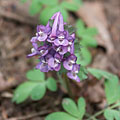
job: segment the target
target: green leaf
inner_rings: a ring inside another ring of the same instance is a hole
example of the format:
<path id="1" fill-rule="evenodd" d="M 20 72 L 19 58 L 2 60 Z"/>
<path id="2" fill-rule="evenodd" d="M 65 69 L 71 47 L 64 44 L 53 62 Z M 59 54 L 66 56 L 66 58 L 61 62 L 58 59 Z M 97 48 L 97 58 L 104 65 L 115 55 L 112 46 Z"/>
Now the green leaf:
<path id="1" fill-rule="evenodd" d="M 63 1 L 61 4 L 62 7 L 68 10 L 73 11 L 77 11 L 79 9 L 79 5 L 74 3 L 75 2 L 71 2 Z"/>
<path id="2" fill-rule="evenodd" d="M 80 41 L 81 45 L 89 47 L 96 47 L 97 45 L 97 41 L 92 37 L 85 35 L 87 36 L 82 37 L 82 40 Z"/>
<path id="3" fill-rule="evenodd" d="M 113 109 L 108 109 L 104 111 L 104 116 L 106 119 L 107 120 L 115 120 L 113 119 L 117 120 L 120 120 L 120 111 L 112 110 Z"/>
<path id="4" fill-rule="evenodd" d="M 40 12 L 40 10 L 42 7 L 41 2 L 40 4 L 39 0 L 32 0 L 32 3 L 31 3 L 29 11 L 31 15 L 35 15 L 36 13 Z"/>
<path id="5" fill-rule="evenodd" d="M 62 13 L 64 21 L 66 22 L 68 18 L 68 14 L 67 10 L 61 7 L 60 6 L 59 11 Z"/>
<path id="6" fill-rule="evenodd" d="M 47 120 L 77 120 L 79 119 L 75 118 L 68 114 L 64 112 L 56 112 L 51 114 L 50 114 L 44 119 Z"/>
<path id="7" fill-rule="evenodd" d="M 77 107 L 75 103 L 72 99 L 66 98 L 65 98 L 62 103 L 62 105 L 65 111 L 72 115 L 76 117 L 79 117 L 79 112 Z"/>
<path id="8" fill-rule="evenodd" d="M 35 69 L 28 71 L 26 74 L 27 79 L 34 81 L 39 81 L 43 82 L 45 80 L 45 76 L 44 73 L 39 70 Z"/>
<path id="9" fill-rule="evenodd" d="M 86 28 L 83 26 L 85 26 L 83 21 L 79 19 L 78 21 L 77 19 L 76 26 L 77 30 L 77 34 L 79 34 L 79 29 L 81 31 L 82 29 L 82 31 Z"/>
<path id="10" fill-rule="evenodd" d="M 92 68 L 88 68 L 87 70 L 95 77 L 98 79 L 101 79 L 103 76 L 105 79 L 112 80 L 110 79 L 114 80 L 118 80 L 118 77 L 115 75 L 110 73 L 103 70 Z"/>
<path id="11" fill-rule="evenodd" d="M 105 91 L 107 99 L 108 104 L 112 104 L 116 102 L 116 101 L 120 99 L 120 88 L 119 81 L 115 79 L 108 79 L 110 80 L 105 80 Z"/>
<path id="12" fill-rule="evenodd" d="M 85 67 L 84 66 L 80 66 L 80 70 L 78 74 L 78 75 L 81 81 L 82 80 L 87 79 L 87 71 Z"/>
<path id="13" fill-rule="evenodd" d="M 71 0 L 77 4 L 82 5 L 83 4 L 82 0 Z"/>
<path id="14" fill-rule="evenodd" d="M 91 54 L 86 47 L 82 47 L 81 49 L 81 53 L 79 52 L 80 53 L 75 53 L 75 54 L 77 57 L 77 64 L 82 64 L 80 65 L 85 66 L 89 64 L 90 64 L 91 60 L 92 59 Z"/>
<path id="15" fill-rule="evenodd" d="M 50 0 L 52 1 L 48 0 L 39 0 L 42 4 L 49 5 L 49 6 L 52 5 L 57 5 L 58 4 L 58 0 Z"/>
<path id="16" fill-rule="evenodd" d="M 79 116 L 80 120 L 82 120 L 83 117 L 85 113 L 85 108 L 86 104 L 84 98 L 83 99 L 82 97 L 78 99 L 78 104 Z"/>
<path id="17" fill-rule="evenodd" d="M 94 36 L 98 34 L 98 32 L 96 28 L 87 28 L 85 31 L 86 34 L 90 36 Z"/>
<path id="18" fill-rule="evenodd" d="M 17 104 L 21 103 L 26 100 L 29 96 L 31 92 L 38 84 L 39 83 L 31 82 L 27 82 L 23 83 L 17 87 L 14 93 L 13 102 L 16 102 Z"/>
<path id="19" fill-rule="evenodd" d="M 24 3 L 28 0 L 21 0 L 22 3 Z"/>
<path id="20" fill-rule="evenodd" d="M 34 90 L 33 88 L 30 94 L 32 99 L 33 100 L 38 100 L 42 99 L 45 94 L 46 90 L 46 88 L 45 83 L 39 83 L 35 88 L 34 86 Z"/>
<path id="21" fill-rule="evenodd" d="M 46 84 L 48 89 L 52 91 L 56 91 L 57 90 L 57 86 L 56 82 L 54 78 L 51 77 L 47 79 Z"/>
<path id="22" fill-rule="evenodd" d="M 48 7 L 44 8 L 40 14 L 40 22 L 43 22 L 41 23 L 45 25 L 52 16 L 53 14 L 59 11 L 59 7 L 58 6 L 56 7 Z M 48 15 L 48 13 L 49 13 L 49 14 Z"/>

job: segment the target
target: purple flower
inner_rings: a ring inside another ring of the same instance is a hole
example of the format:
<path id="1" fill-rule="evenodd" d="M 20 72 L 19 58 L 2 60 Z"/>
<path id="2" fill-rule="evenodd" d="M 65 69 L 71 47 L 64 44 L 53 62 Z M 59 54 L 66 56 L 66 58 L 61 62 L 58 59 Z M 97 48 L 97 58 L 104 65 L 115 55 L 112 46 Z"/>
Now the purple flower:
<path id="1" fill-rule="evenodd" d="M 32 37 L 31 41 L 33 46 L 33 48 L 31 50 L 32 53 L 27 55 L 28 58 L 31 57 L 35 56 L 39 54 L 38 47 L 37 42 L 36 44 L 37 38 L 36 37 Z"/>
<path id="2" fill-rule="evenodd" d="M 66 35 L 67 34 L 64 30 L 64 32 L 59 32 L 57 36 L 59 36 L 54 40 L 54 44 L 57 46 L 61 46 L 59 45 L 66 46 L 68 45 L 68 41 Z"/>
<path id="3" fill-rule="evenodd" d="M 77 80 L 75 81 L 80 82 L 80 79 L 77 74 L 78 74 L 78 73 L 80 69 L 80 65 L 76 64 L 73 66 L 73 69 L 67 73 L 67 75 L 70 79 Z"/>
<path id="4" fill-rule="evenodd" d="M 46 40 L 51 28 L 47 26 L 47 27 L 42 25 L 38 25 L 37 27 L 37 31 L 36 36 L 38 41 L 45 41 Z"/>
<path id="5" fill-rule="evenodd" d="M 48 52 L 49 48 L 46 44 L 45 46 L 41 46 L 38 48 L 39 52 L 40 57 L 41 56 L 45 56 Z"/>
<path id="6" fill-rule="evenodd" d="M 51 33 L 47 40 L 48 42 L 53 43 L 56 38 L 57 27 L 59 22 L 59 18 L 60 12 L 59 12 L 54 16 L 56 16 L 53 24 Z"/>
<path id="7" fill-rule="evenodd" d="M 49 72 L 47 71 L 51 70 L 53 69 L 49 67 L 51 66 L 48 65 L 48 59 L 52 56 L 48 56 L 46 57 L 41 57 L 40 59 L 40 63 L 37 64 L 36 69 L 40 69 L 41 72 Z"/>
<path id="8" fill-rule="evenodd" d="M 69 56 L 63 63 L 64 68 L 68 70 L 72 70 L 73 69 L 73 65 L 76 63 L 77 57 L 76 56 L 72 54 L 72 55 Z"/>
<path id="9" fill-rule="evenodd" d="M 68 49 L 66 46 L 54 46 L 54 48 L 56 51 L 57 52 L 61 55 L 65 55 L 63 54 L 67 53 Z"/>
<path id="10" fill-rule="evenodd" d="M 61 61 L 61 56 L 57 53 L 53 56 L 55 57 L 51 57 L 48 61 L 48 65 L 56 71 L 59 71 L 61 67 L 61 63 L 60 65 Z"/>
<path id="11" fill-rule="evenodd" d="M 37 55 L 40 61 L 37 65 L 36 68 L 37 69 L 41 69 L 39 70 L 43 72 L 54 71 L 52 70 L 58 71 L 61 69 L 61 65 L 62 61 L 63 63 L 64 68 L 68 70 L 67 76 L 71 79 L 75 80 L 79 82 L 80 80 L 76 73 L 78 73 L 80 69 L 80 65 L 76 64 L 77 57 L 74 54 L 74 49 L 75 33 L 71 34 L 70 35 L 69 30 L 68 30 L 64 30 L 65 25 L 67 25 L 68 24 L 63 21 L 63 17 L 61 13 L 60 12 L 56 12 L 51 18 L 52 21 L 53 19 L 53 23 L 51 27 L 50 22 L 49 20 L 46 26 L 42 25 L 38 25 L 37 28 L 37 30 L 36 37 L 32 37 L 31 41 L 33 48 L 31 49 L 32 53 L 27 56 L 30 57 Z M 44 44 L 42 45 L 41 46 L 41 41 Z M 69 27 L 68 28 L 66 27 L 68 29 Z"/>
<path id="12" fill-rule="evenodd" d="M 68 47 L 67 45 L 68 49 L 68 53 L 69 51 L 72 55 L 74 52 L 74 40 L 75 38 L 73 33 L 72 35 L 68 37 Z"/>

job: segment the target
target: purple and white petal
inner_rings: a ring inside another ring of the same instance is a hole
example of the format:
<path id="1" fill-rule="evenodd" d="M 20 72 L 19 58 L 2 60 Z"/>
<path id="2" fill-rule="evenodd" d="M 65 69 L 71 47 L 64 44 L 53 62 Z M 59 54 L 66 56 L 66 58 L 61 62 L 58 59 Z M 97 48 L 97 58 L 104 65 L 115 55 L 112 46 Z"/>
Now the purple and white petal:
<path id="1" fill-rule="evenodd" d="M 68 72 L 67 75 L 69 78 L 74 80 L 78 82 L 80 82 L 80 79 L 76 73 L 72 72 Z"/>

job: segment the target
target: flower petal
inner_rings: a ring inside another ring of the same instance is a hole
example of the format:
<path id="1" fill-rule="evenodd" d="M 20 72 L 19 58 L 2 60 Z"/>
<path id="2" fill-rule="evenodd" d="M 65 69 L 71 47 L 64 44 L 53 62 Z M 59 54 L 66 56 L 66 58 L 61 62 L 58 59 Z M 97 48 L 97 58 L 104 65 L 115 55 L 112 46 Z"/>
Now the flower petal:
<path id="1" fill-rule="evenodd" d="M 74 76 L 74 73 L 70 72 L 68 72 L 67 75 L 70 79 L 77 80 L 75 81 L 80 82 L 80 78 L 75 74 Z"/>

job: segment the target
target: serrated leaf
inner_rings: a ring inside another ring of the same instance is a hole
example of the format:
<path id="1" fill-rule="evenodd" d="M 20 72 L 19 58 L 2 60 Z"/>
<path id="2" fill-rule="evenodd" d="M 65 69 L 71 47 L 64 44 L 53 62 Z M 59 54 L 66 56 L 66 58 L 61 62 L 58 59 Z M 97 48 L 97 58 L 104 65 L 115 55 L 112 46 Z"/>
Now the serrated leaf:
<path id="1" fill-rule="evenodd" d="M 82 97 L 78 99 L 78 104 L 79 116 L 80 120 L 82 120 L 83 117 L 85 113 L 85 108 L 86 104 L 84 98 L 83 99 Z"/>
<path id="2" fill-rule="evenodd" d="M 39 83 L 38 85 L 33 88 L 30 94 L 33 101 L 34 100 L 39 100 L 43 98 L 45 94 L 46 90 L 46 88 L 45 83 Z"/>
<path id="3" fill-rule="evenodd" d="M 40 4 L 39 0 L 32 0 L 32 3 L 31 3 L 29 11 L 31 15 L 35 15 L 36 13 L 40 12 L 40 10 L 42 7 L 41 2 Z"/>
<path id="4" fill-rule="evenodd" d="M 104 112 L 104 116 L 106 119 L 107 120 L 115 120 L 113 119 L 117 120 L 120 120 L 120 111 L 118 111 L 110 109 L 106 109 Z"/>
<path id="5" fill-rule="evenodd" d="M 107 99 L 108 104 L 112 104 L 116 102 L 116 101 L 120 99 L 120 88 L 119 81 L 115 79 L 108 79 L 110 80 L 105 80 L 105 91 Z"/>
<path id="6" fill-rule="evenodd" d="M 78 75 L 81 81 L 82 80 L 87 79 L 87 71 L 85 67 L 84 66 L 80 66 L 80 70 L 78 74 Z"/>
<path id="7" fill-rule="evenodd" d="M 56 82 L 54 78 L 51 77 L 47 79 L 46 84 L 48 89 L 52 91 L 56 91 L 57 90 L 57 86 Z"/>
<path id="8" fill-rule="evenodd" d="M 43 82 L 45 80 L 45 76 L 44 73 L 39 70 L 35 69 L 28 71 L 26 74 L 27 79 L 34 81 L 39 81 Z"/>
<path id="9" fill-rule="evenodd" d="M 47 120 L 77 120 L 79 119 L 75 118 L 72 116 L 64 112 L 56 112 L 51 114 L 50 114 L 44 119 Z"/>
<path id="10" fill-rule="evenodd" d="M 119 80 L 117 76 L 108 72 L 107 72 L 103 70 L 92 68 L 88 68 L 87 70 L 95 77 L 98 79 L 101 79 L 103 76 L 105 79 L 112 80 L 110 79 L 114 80 L 118 80 L 117 81 Z"/>
<path id="11" fill-rule="evenodd" d="M 49 5 L 49 6 L 53 5 L 57 5 L 58 4 L 58 0 L 50 0 L 52 1 L 48 0 L 39 0 L 42 4 Z"/>
<path id="12" fill-rule="evenodd" d="M 17 87 L 14 93 L 13 102 L 16 102 L 17 104 L 21 103 L 26 100 L 29 96 L 33 88 L 35 88 L 38 84 L 39 83 L 31 82 L 26 82 L 24 83 L 23 83 Z"/>
<path id="13" fill-rule="evenodd" d="M 62 105 L 65 111 L 72 115 L 76 117 L 79 117 L 79 112 L 77 106 L 73 100 L 68 98 L 65 98 L 62 103 Z"/>
<path id="14" fill-rule="evenodd" d="M 79 5 L 74 3 L 75 2 L 71 2 L 63 1 L 61 4 L 62 7 L 68 10 L 73 11 L 77 11 L 79 9 Z"/>

